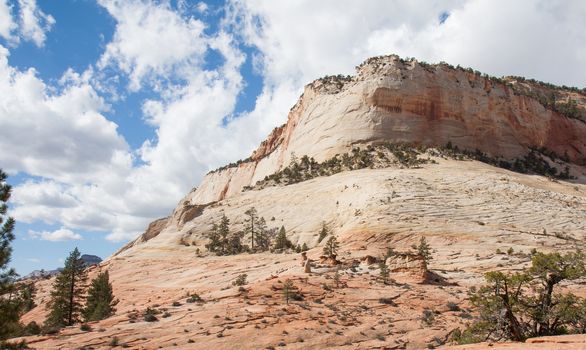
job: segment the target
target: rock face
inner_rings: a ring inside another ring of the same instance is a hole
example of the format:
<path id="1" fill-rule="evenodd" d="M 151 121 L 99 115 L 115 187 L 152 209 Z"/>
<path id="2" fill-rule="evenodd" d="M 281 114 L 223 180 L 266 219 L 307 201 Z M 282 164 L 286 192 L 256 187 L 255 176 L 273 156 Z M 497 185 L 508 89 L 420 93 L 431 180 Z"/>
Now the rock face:
<path id="1" fill-rule="evenodd" d="M 114 255 L 115 256 L 138 244 L 146 242 L 155 237 L 165 228 L 169 221 L 169 217 L 165 217 L 154 221 L 150 223 L 146 231 L 135 239 L 127 244 L 117 251 Z"/>
<path id="2" fill-rule="evenodd" d="M 424 258 L 420 254 L 402 253 L 398 253 L 386 259 L 386 264 L 388 267 L 390 272 L 394 273 L 401 272 L 405 272 L 420 278 L 425 278 L 427 273 L 427 265 Z"/>
<path id="3" fill-rule="evenodd" d="M 586 119 L 586 95 L 578 91 L 555 89 L 513 78 L 497 79 L 486 77 L 468 70 L 454 68 L 444 64 L 430 66 L 413 60 L 405 61 L 396 56 L 372 58 L 357 68 L 357 75 L 352 77 L 331 77 L 317 80 L 306 86 L 303 95 L 291 110 L 286 124 L 274 130 L 248 160 L 237 165 L 209 173 L 195 192 L 185 198 L 191 204 L 204 204 L 224 199 L 240 193 L 245 186 L 249 186 L 289 164 L 293 153 L 298 157 L 305 155 L 323 161 L 339 153 L 348 152 L 353 146 L 390 141 L 437 146 L 443 146 L 449 142 L 461 148 L 472 150 L 478 149 L 492 156 L 512 159 L 526 155 L 530 148 L 544 149 L 566 157 L 575 164 L 586 164 L 586 122 L 570 118 L 545 107 L 539 100 L 540 96 L 556 95 L 557 101 L 575 101 L 575 116 Z"/>

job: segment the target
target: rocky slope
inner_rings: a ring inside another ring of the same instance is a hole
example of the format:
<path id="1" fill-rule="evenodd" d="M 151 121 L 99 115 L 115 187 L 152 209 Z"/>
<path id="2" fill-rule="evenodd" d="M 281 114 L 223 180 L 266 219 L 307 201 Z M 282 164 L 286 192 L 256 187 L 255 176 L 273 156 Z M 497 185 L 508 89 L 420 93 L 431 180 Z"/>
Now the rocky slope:
<path id="1" fill-rule="evenodd" d="M 512 86 L 442 65 L 432 67 L 392 56 L 366 62 L 354 78 L 317 81 L 308 86 L 300 102 L 293 108 L 286 126 L 276 129 L 248 161 L 209 174 L 197 190 L 187 195 L 169 217 L 152 223 L 145 234 L 90 271 L 90 275 L 108 269 L 119 304 L 113 318 L 91 324 L 92 331 L 81 331 L 78 326 L 65 329 L 58 335 L 26 338 L 34 349 L 110 349 L 115 336 L 119 345 L 136 349 L 176 348 L 263 349 L 282 347 L 294 349 L 420 349 L 452 346 L 451 331 L 466 327 L 473 313 L 467 299 L 468 288 L 482 284 L 485 271 L 517 271 L 529 264 L 529 250 L 562 251 L 586 248 L 586 169 L 580 165 L 585 154 L 585 123 L 545 108 L 537 99 L 515 94 Z M 434 149 L 420 150 L 417 166 L 408 166 L 391 155 L 387 163 L 378 161 L 367 167 L 308 178 L 290 185 L 276 184 L 242 190 L 289 164 L 292 154 L 312 156 L 320 162 L 354 147 L 383 142 L 404 141 L 432 145 L 450 142 L 463 148 L 478 148 L 494 157 L 516 158 L 535 146 L 566 155 L 574 180 L 560 181 L 536 175 L 521 174 L 473 160 L 457 160 Z M 206 252 L 207 234 L 223 214 L 230 218 L 232 231 L 242 230 L 246 211 L 253 205 L 271 228 L 286 227 L 288 237 L 295 245 L 304 243 L 310 248 L 306 255 L 315 262 L 310 273 L 305 272 L 301 255 L 291 252 L 215 256 Z M 466 348 L 557 349 L 558 344 L 577 349 L 586 341 L 585 335 L 528 344 L 481 344 Z M 321 260 L 323 244 L 317 235 L 325 221 L 340 242 L 339 266 Z M 391 266 L 392 284 L 381 284 L 376 260 L 390 247 L 403 254 Z M 38 306 L 26 315 L 22 321 L 43 321 L 51 280 L 38 282 Z M 433 249 L 433 258 L 425 271 L 411 246 L 425 236 Z M 283 284 L 289 278 L 302 295 L 288 304 L 283 299 Z M 586 298 L 585 280 L 563 287 Z M 142 315 L 149 307 L 160 311 L 157 322 L 145 322 Z M 572 95 L 584 113 L 584 102 L 577 91 L 561 90 L 556 93 Z M 232 284 L 243 273 L 248 283 L 240 287 Z M 533 83 L 514 80 L 526 88 Z M 202 300 L 190 298 L 196 292 Z"/>
<path id="2" fill-rule="evenodd" d="M 340 153 L 348 152 L 354 146 L 388 141 L 439 146 L 445 145 L 449 142 L 464 149 L 478 149 L 490 155 L 513 159 L 527 154 L 530 148 L 545 149 L 580 165 L 586 165 L 586 94 L 578 90 L 563 89 L 515 78 L 497 79 L 482 75 L 478 72 L 452 67 L 446 64 L 430 65 L 420 63 L 415 60 L 405 61 L 394 55 L 369 59 L 357 68 L 357 74 L 352 77 L 327 77 L 313 82 L 305 87 L 303 95 L 291 110 L 286 124 L 274 130 L 247 161 L 209 173 L 195 191 L 185 198 L 192 204 L 205 204 L 239 194 L 243 187 L 252 185 L 290 163 L 292 155 L 313 157 L 320 162 Z M 568 103 L 576 105 L 571 119 L 558 112 Z M 548 99 L 557 101 L 557 108 L 547 107 Z"/>

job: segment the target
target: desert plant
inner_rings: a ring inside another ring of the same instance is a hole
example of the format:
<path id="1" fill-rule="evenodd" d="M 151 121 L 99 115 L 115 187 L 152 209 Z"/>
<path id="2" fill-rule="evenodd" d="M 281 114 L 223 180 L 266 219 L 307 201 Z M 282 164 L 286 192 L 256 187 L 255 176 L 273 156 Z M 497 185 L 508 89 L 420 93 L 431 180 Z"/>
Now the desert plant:
<path id="1" fill-rule="evenodd" d="M 422 311 L 421 319 L 422 325 L 427 326 L 432 326 L 435 320 L 435 314 L 432 310 L 426 309 Z"/>
<path id="2" fill-rule="evenodd" d="M 293 282 L 289 279 L 288 279 L 284 282 L 283 287 L 283 294 L 287 305 L 288 303 L 289 305 L 289 300 L 293 298 L 293 296 L 296 292 L 296 288 Z"/>
<path id="3" fill-rule="evenodd" d="M 326 243 L 323 249 L 323 253 L 325 256 L 332 257 L 337 256 L 339 245 L 335 236 L 331 236 Z"/>
<path id="4" fill-rule="evenodd" d="M 318 243 L 321 243 L 322 240 L 331 233 L 331 231 L 325 222 L 325 220 L 322 224 L 322 228 L 319 233 Z"/>
<path id="5" fill-rule="evenodd" d="M 340 280 L 340 276 L 339 269 L 337 268 L 334 275 L 334 282 L 336 286 L 336 288 L 340 288 L 339 287 L 341 281 Z"/>
<path id="6" fill-rule="evenodd" d="M 147 307 L 143 314 L 144 321 L 149 322 L 154 322 L 158 321 L 158 318 L 155 316 L 161 312 L 157 310 L 149 307 Z"/>
<path id="7" fill-rule="evenodd" d="M 196 293 L 192 293 L 189 297 L 189 298 L 186 299 L 186 303 L 190 303 L 201 302 L 204 300 Z"/>
<path id="8" fill-rule="evenodd" d="M 417 248 L 418 253 L 423 257 L 426 264 L 432 259 L 431 250 L 431 249 L 425 237 L 423 236 L 422 236 L 418 245 Z"/>
<path id="9" fill-rule="evenodd" d="M 232 283 L 233 286 L 242 286 L 247 284 L 247 274 L 240 274 Z"/>
<path id="10" fill-rule="evenodd" d="M 109 346 L 114 347 L 118 346 L 119 344 L 119 338 L 115 336 L 111 339 L 111 340 L 109 344 Z"/>
<path id="11" fill-rule="evenodd" d="M 388 284 L 389 280 L 389 270 L 387 265 L 385 259 L 381 259 L 381 260 L 379 263 L 380 273 L 379 273 L 381 280 L 383 283 L 384 284 Z"/>
<path id="12" fill-rule="evenodd" d="M 34 321 L 32 321 L 27 324 L 27 325 L 23 327 L 22 331 L 22 335 L 26 336 L 33 335 L 37 335 L 41 333 L 41 327 Z"/>
<path id="13" fill-rule="evenodd" d="M 460 308 L 458 304 L 454 302 L 449 302 L 448 301 L 447 306 L 450 311 L 460 311 Z"/>
<path id="14" fill-rule="evenodd" d="M 533 255 L 531 267 L 519 273 L 507 275 L 501 272 L 490 272 L 485 275 L 487 285 L 471 291 L 470 301 L 478 310 L 479 315 L 476 320 L 464 333 L 481 341 L 495 339 L 510 339 L 516 341 L 522 341 L 530 337 L 564 334 L 569 333 L 582 333 L 586 331 L 586 300 L 570 293 L 559 293 L 554 290 L 561 282 L 585 277 L 584 254 L 579 252 L 566 254 L 554 253 L 545 254 L 539 252 Z"/>

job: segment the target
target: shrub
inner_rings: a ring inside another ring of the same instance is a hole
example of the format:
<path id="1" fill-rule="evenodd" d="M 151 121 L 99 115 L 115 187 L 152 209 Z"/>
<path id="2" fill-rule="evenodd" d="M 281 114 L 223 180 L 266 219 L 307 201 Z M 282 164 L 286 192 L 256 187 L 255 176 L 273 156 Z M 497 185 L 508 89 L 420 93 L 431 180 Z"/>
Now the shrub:
<path id="1" fill-rule="evenodd" d="M 424 326 L 431 326 L 435 320 L 435 315 L 433 311 L 428 309 L 426 309 L 422 312 L 421 321 Z"/>
<path id="2" fill-rule="evenodd" d="M 91 325 L 90 327 L 89 325 L 84 323 L 80 326 L 80 330 L 86 332 L 92 331 Z"/>
<path id="3" fill-rule="evenodd" d="M 448 301 L 447 306 L 450 311 L 460 311 L 460 308 L 458 304 L 454 302 L 449 302 Z"/>
<path id="4" fill-rule="evenodd" d="M 287 279 L 284 284 L 283 287 L 283 294 L 287 305 L 289 302 L 289 300 L 293 298 L 293 295 L 297 293 L 297 290 L 293 282 L 289 279 Z"/>
<path id="5" fill-rule="evenodd" d="M 240 274 L 232 283 L 233 286 L 243 286 L 247 284 L 247 274 Z"/>
<path id="6" fill-rule="evenodd" d="M 323 253 L 325 256 L 332 257 L 336 256 L 338 252 L 339 246 L 339 244 L 335 236 L 331 236 L 326 243 L 326 244 L 323 249 Z"/>
<path id="7" fill-rule="evenodd" d="M 188 303 L 203 302 L 203 299 L 196 293 L 192 293 L 188 299 L 186 299 L 187 304 Z"/>
<path id="8" fill-rule="evenodd" d="M 321 242 L 325 237 L 331 233 L 331 231 L 325 222 L 325 220 L 322 224 L 322 228 L 319 233 L 318 243 L 322 243 Z"/>
<path id="9" fill-rule="evenodd" d="M 177 301 L 174 301 L 172 304 L 172 306 L 177 307 L 181 306 L 181 303 Z"/>
<path id="10" fill-rule="evenodd" d="M 143 314 L 144 321 L 149 322 L 154 322 L 158 321 L 158 319 L 155 315 L 159 314 L 161 312 L 157 310 L 147 307 Z"/>
<path id="11" fill-rule="evenodd" d="M 109 344 L 109 346 L 114 347 L 118 346 L 119 344 L 119 338 L 115 336 L 111 339 L 111 340 Z"/>
<path id="12" fill-rule="evenodd" d="M 386 298 L 382 297 L 384 298 L 379 298 L 379 302 L 380 304 L 384 304 L 394 306 L 396 306 L 396 304 L 393 299 L 394 298 Z"/>
<path id="13" fill-rule="evenodd" d="M 431 250 L 430 246 L 429 245 L 426 240 L 426 238 L 422 236 L 420 240 L 420 242 L 417 248 L 418 253 L 423 257 L 426 264 L 432 259 Z"/>

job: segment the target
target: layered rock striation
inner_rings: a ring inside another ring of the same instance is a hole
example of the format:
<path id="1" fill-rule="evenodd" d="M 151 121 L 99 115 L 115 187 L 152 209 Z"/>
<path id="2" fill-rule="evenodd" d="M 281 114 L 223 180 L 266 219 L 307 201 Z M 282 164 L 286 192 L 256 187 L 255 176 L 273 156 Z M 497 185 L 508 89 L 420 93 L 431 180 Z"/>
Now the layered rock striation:
<path id="1" fill-rule="evenodd" d="M 191 205 L 200 205 L 221 200 L 239 194 L 245 186 L 250 186 L 288 165 L 293 157 L 310 156 L 321 162 L 335 155 L 347 152 L 356 146 L 386 142 L 400 142 L 430 146 L 444 146 L 449 142 L 462 149 L 479 150 L 491 156 L 510 160 L 524 156 L 532 149 L 540 149 L 578 165 L 586 165 L 586 94 L 577 89 L 561 88 L 517 78 L 492 78 L 469 69 L 455 68 L 446 64 L 430 65 L 412 60 L 406 61 L 393 55 L 369 59 L 357 68 L 357 75 L 349 77 L 337 76 L 320 79 L 307 85 L 302 96 L 290 112 L 286 124 L 274 130 L 249 159 L 235 165 L 222 168 L 207 174 L 199 187 L 184 199 Z M 562 113 L 571 107 L 572 113 Z"/>

